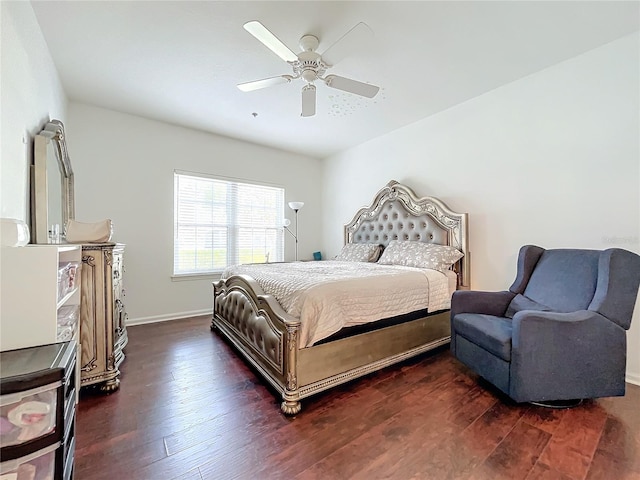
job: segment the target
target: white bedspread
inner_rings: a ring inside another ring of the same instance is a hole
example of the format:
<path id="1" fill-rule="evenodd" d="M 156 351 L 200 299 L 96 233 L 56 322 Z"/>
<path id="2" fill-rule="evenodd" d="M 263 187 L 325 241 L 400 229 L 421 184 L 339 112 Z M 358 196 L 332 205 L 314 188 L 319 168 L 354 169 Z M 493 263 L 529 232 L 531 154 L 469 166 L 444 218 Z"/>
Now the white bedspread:
<path id="1" fill-rule="evenodd" d="M 344 328 L 425 309 L 431 312 L 450 308 L 451 293 L 447 276 L 434 270 L 360 262 L 323 261 L 319 262 L 304 262 L 238 265 L 227 268 L 221 278 L 227 278 L 233 275 L 244 274 L 254 278 L 266 293 L 274 296 L 286 312 L 301 320 L 299 347 L 310 346 Z"/>

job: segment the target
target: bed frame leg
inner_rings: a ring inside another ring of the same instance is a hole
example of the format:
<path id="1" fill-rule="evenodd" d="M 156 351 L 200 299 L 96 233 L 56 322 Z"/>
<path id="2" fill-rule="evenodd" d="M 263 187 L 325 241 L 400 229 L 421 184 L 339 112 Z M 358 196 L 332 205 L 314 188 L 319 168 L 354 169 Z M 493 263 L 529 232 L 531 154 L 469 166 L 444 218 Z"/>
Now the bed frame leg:
<path id="1" fill-rule="evenodd" d="M 301 411 L 301 404 L 299 401 L 299 396 L 297 380 L 297 359 L 298 343 L 297 339 L 298 333 L 299 323 L 287 324 L 286 351 L 285 365 L 286 381 L 281 408 L 282 412 L 287 415 L 295 415 Z"/>
<path id="2" fill-rule="evenodd" d="M 299 401 L 289 400 L 285 400 L 281 404 L 281 408 L 282 412 L 286 415 L 295 415 L 301 411 L 301 404 Z"/>

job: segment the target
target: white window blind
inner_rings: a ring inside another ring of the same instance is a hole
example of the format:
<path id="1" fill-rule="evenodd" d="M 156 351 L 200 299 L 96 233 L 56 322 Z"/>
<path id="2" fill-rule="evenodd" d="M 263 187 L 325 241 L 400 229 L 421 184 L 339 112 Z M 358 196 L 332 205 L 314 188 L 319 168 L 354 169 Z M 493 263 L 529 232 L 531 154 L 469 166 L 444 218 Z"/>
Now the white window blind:
<path id="1" fill-rule="evenodd" d="M 284 216 L 284 189 L 271 186 L 248 184 L 195 174 L 186 174 L 175 172 L 174 177 L 174 275 L 204 274 L 219 272 L 229 265 L 244 263 L 256 263 L 282 261 L 284 257 L 284 233 L 282 228 Z"/>

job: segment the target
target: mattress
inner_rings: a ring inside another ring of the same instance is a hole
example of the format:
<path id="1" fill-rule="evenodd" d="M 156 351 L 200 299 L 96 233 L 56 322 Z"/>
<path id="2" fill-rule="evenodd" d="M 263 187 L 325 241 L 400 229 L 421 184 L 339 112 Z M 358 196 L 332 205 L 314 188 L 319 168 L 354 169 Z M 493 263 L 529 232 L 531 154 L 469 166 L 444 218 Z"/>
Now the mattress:
<path id="1" fill-rule="evenodd" d="M 308 347 L 346 327 L 360 325 L 420 310 L 431 312 L 449 309 L 452 292 L 455 288 L 455 274 L 448 276 L 435 270 L 361 262 L 324 261 L 320 262 L 304 262 L 237 265 L 226 269 L 221 278 L 227 278 L 233 275 L 247 275 L 256 280 L 266 294 L 273 296 L 288 314 L 299 319 L 301 323 L 299 339 L 300 348 Z"/>

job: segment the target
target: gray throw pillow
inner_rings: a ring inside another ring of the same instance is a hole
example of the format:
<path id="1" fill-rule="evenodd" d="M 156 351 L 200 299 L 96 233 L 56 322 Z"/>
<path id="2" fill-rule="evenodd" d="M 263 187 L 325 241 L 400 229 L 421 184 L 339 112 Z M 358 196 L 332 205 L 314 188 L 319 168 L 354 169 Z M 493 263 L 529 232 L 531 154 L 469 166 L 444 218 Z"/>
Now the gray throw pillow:
<path id="1" fill-rule="evenodd" d="M 340 253 L 333 259 L 340 261 L 363 262 L 376 262 L 380 255 L 382 249 L 381 245 L 367 243 L 365 244 L 348 244 L 344 245 Z"/>
<path id="2" fill-rule="evenodd" d="M 454 263 L 463 257 L 463 253 L 451 246 L 435 244 L 425 243 L 417 241 L 404 241 L 392 240 L 383 252 L 378 261 L 379 264 L 388 265 L 398 265 L 419 268 L 424 268 L 433 269 L 444 273 L 451 268 Z"/>

